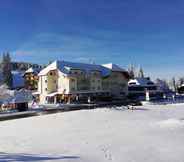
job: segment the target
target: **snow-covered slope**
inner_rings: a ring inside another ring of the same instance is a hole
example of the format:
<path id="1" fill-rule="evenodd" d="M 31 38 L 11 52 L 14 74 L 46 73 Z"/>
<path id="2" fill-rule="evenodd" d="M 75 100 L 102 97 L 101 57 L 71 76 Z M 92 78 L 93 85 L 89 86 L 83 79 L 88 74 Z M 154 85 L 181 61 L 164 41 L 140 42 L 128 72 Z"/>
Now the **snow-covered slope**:
<path id="1" fill-rule="evenodd" d="M 184 109 L 184 105 L 173 105 L 169 106 L 151 106 L 137 107 L 137 110 L 107 109 L 81 110 L 82 111 L 68 112 L 55 114 L 8 121 L 4 122 L 0 122 L 0 161 L 45 161 L 74 162 L 105 162 L 109 161 L 118 162 L 183 162 L 184 158 Z"/>

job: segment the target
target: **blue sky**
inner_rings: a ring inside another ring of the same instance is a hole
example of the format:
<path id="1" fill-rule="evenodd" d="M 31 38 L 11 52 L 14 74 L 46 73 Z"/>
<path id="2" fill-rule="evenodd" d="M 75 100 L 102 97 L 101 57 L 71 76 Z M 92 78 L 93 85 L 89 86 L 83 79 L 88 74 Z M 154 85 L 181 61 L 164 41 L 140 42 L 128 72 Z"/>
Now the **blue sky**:
<path id="1" fill-rule="evenodd" d="M 181 0 L 95 0 L 33 0 L 29 1 L 21 0 L 2 0 L 0 3 L 0 18 L 1 22 L 0 29 L 0 52 L 7 51 L 11 53 L 14 60 L 22 61 L 26 61 L 44 64 L 51 60 L 60 59 L 88 63 L 92 61 L 99 64 L 113 62 L 126 68 L 130 64 L 141 65 L 147 74 L 154 77 L 168 77 L 183 75 L 182 69 L 184 69 L 184 2 Z"/>

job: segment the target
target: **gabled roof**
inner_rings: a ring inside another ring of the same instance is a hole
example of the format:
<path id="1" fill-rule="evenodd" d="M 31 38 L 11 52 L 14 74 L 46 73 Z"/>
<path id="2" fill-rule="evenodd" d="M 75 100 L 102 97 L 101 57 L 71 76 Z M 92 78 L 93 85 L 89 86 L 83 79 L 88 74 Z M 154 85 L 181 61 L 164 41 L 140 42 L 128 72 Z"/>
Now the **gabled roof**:
<path id="1" fill-rule="evenodd" d="M 117 65 L 112 63 L 107 63 L 109 64 L 105 64 L 101 65 L 113 71 L 124 72 L 126 72 L 126 70 L 122 68 Z"/>
<path id="2" fill-rule="evenodd" d="M 88 74 L 89 72 L 93 71 L 97 71 L 101 72 L 101 75 L 104 76 L 108 76 L 111 72 L 111 70 L 105 67 L 100 65 L 88 64 L 80 63 L 76 63 L 64 61 L 57 61 L 53 62 L 53 63 L 49 65 L 45 68 L 39 73 L 39 76 L 46 75 L 49 71 L 58 69 L 59 70 L 63 73 L 67 75 L 71 74 L 70 73 L 70 70 L 73 69 L 78 69 L 82 70 L 86 73 Z"/>

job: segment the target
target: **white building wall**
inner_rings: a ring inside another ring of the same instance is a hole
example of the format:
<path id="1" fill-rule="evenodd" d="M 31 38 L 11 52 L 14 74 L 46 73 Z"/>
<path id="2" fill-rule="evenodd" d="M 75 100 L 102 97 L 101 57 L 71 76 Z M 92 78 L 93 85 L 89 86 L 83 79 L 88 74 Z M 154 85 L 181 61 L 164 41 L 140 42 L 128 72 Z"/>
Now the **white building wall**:
<path id="1" fill-rule="evenodd" d="M 58 92 L 62 92 L 61 93 L 65 92 L 66 94 L 70 92 L 70 89 L 69 84 L 70 86 L 69 82 L 69 78 L 65 76 L 62 72 L 59 71 L 58 74 Z"/>
<path id="2" fill-rule="evenodd" d="M 46 79 L 47 81 L 47 75 L 43 76 L 39 76 L 38 89 L 39 94 L 40 92 L 40 103 L 42 104 L 46 103 L 46 96 L 48 93 L 47 88 L 47 84 Z"/>

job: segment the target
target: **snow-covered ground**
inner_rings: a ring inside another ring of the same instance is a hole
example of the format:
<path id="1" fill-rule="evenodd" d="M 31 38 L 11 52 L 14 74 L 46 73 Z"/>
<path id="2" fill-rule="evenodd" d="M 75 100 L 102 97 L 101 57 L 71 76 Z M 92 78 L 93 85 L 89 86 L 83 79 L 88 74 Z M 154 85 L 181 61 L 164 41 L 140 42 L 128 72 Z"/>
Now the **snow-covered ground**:
<path id="1" fill-rule="evenodd" d="M 128 110 L 117 108 L 109 109 L 103 108 L 99 109 L 75 111 L 42 116 L 38 116 L 29 118 L 0 122 L 0 161 L 43 161 L 76 162 L 106 162 L 110 161 L 117 162 L 184 162 L 184 105 L 179 103 L 178 105 L 148 106 L 137 107 L 137 110 Z"/>

